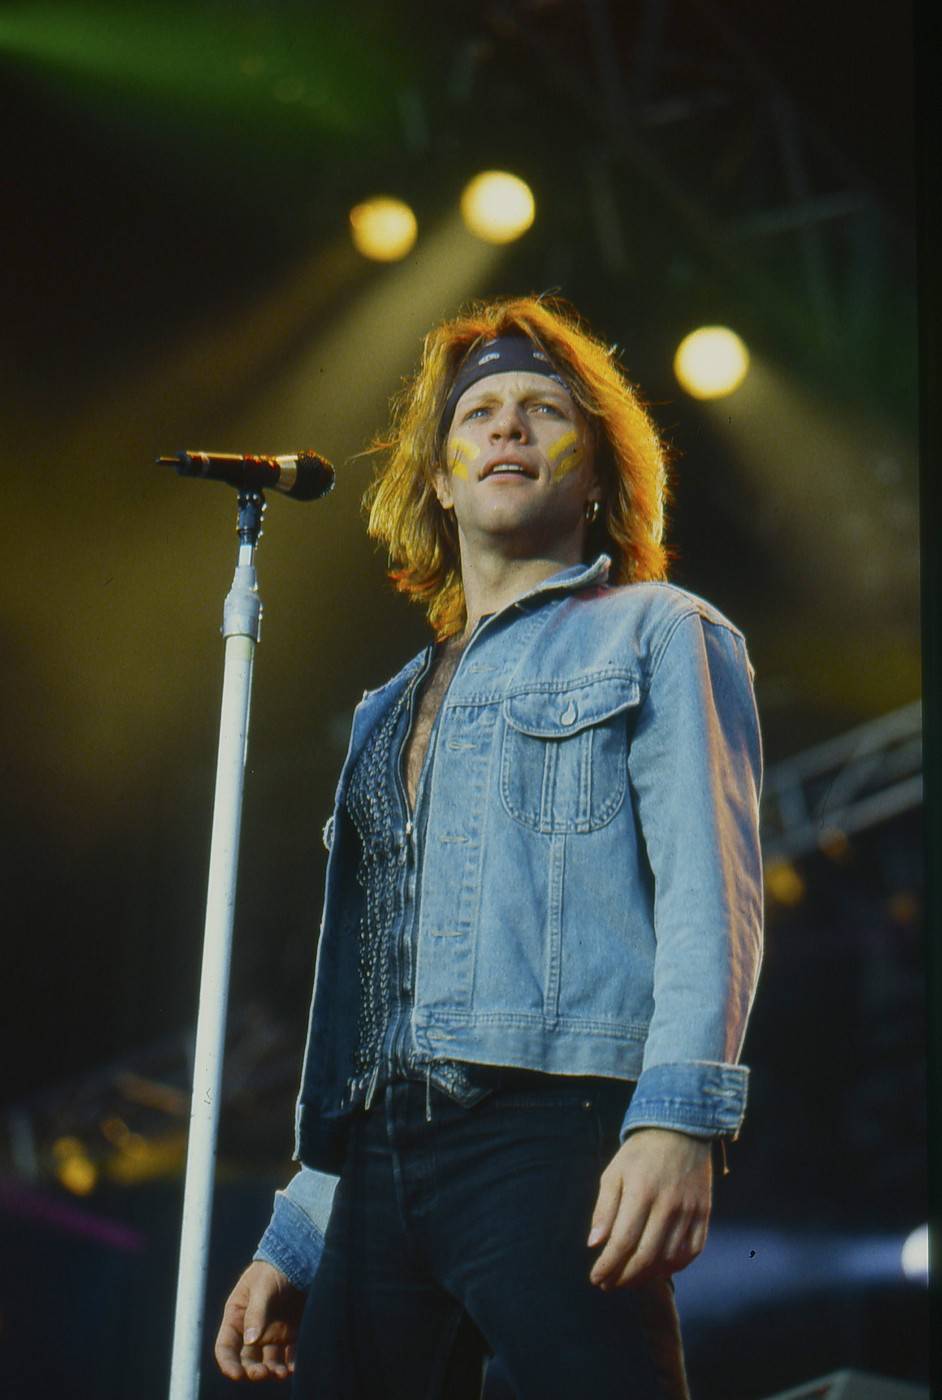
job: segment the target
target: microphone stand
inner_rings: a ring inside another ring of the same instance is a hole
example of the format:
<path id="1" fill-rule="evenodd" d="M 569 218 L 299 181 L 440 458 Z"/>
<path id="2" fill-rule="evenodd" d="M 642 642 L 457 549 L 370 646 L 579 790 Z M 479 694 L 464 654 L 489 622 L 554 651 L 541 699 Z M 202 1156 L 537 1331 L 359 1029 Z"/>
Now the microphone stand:
<path id="1" fill-rule="evenodd" d="M 254 561 L 265 503 L 261 490 L 241 490 L 238 499 L 239 554 L 233 582 L 224 606 L 225 663 L 198 1011 L 169 1396 L 171 1400 L 195 1400 L 199 1392 L 201 1343 L 207 1273 L 231 951 L 254 650 L 259 639 L 261 612 Z"/>

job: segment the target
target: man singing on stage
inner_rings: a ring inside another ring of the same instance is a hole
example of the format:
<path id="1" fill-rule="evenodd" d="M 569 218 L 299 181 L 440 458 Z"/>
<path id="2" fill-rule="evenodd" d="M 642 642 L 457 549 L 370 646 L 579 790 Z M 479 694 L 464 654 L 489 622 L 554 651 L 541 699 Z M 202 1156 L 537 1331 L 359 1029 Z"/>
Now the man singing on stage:
<path id="1" fill-rule="evenodd" d="M 651 420 L 611 354 L 565 305 L 544 298 L 483 303 L 428 335 L 420 370 L 397 401 L 381 467 L 369 491 L 370 533 L 388 546 L 396 586 L 425 608 L 436 642 L 358 706 L 326 839 L 330 851 L 310 1025 L 297 1114 L 298 1172 L 277 1201 L 257 1254 L 229 1297 L 215 1348 L 220 1369 L 234 1379 L 294 1375 L 292 1394 L 316 1400 L 448 1400 L 480 1394 L 484 1356 L 517 1400 L 676 1400 L 687 1392 L 671 1279 L 703 1250 L 711 1207 L 713 1142 L 737 1136 L 745 1109 L 747 1070 L 738 1063 L 761 956 L 762 891 L 758 825 L 761 750 L 748 656 L 741 631 L 706 601 L 664 581 L 665 454 Z"/>

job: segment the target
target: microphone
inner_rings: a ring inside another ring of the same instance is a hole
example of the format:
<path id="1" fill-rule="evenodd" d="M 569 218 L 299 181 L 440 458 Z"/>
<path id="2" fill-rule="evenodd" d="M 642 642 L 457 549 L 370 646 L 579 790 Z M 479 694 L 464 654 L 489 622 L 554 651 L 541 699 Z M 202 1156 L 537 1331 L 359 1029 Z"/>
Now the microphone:
<path id="1" fill-rule="evenodd" d="M 332 491 L 335 481 L 335 472 L 331 464 L 314 451 L 306 450 L 298 453 L 278 456 L 263 456 L 197 451 L 183 451 L 156 459 L 158 465 L 175 466 L 179 475 L 222 481 L 242 490 L 276 489 L 299 501 L 318 499 Z"/>

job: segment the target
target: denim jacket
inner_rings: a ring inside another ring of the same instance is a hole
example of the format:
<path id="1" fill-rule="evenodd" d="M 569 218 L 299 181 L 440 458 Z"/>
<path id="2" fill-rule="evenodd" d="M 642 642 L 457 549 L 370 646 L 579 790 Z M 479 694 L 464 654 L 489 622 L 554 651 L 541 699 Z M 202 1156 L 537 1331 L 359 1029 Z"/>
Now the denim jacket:
<path id="1" fill-rule="evenodd" d="M 737 1134 L 744 1114 L 748 1070 L 738 1062 L 759 968 L 762 930 L 762 884 L 758 818 L 762 757 L 750 666 L 742 633 L 706 601 L 669 583 L 606 584 L 610 560 L 564 569 L 477 626 L 444 697 L 428 779 L 428 823 L 423 850 L 412 831 L 403 832 L 402 859 L 413 863 L 419 905 L 412 1030 L 419 1050 L 435 1058 L 638 1081 L 620 1135 L 650 1125 L 707 1137 Z M 343 810 L 344 787 L 365 739 L 428 658 L 425 652 L 358 705 L 336 796 L 309 1031 L 296 1119 L 296 1156 L 303 1168 L 276 1198 L 275 1211 L 257 1252 L 304 1288 L 316 1271 L 349 1121 L 344 1101 L 356 1019 L 357 902 L 354 889 L 355 839 Z"/>

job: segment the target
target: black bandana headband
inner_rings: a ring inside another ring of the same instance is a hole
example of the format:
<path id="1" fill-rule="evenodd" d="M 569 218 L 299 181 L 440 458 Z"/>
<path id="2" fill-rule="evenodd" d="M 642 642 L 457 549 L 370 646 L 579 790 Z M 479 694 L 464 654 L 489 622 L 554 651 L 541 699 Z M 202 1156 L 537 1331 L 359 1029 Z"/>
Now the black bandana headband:
<path id="1" fill-rule="evenodd" d="M 500 337 L 484 343 L 471 353 L 460 369 L 446 401 L 441 422 L 442 433 L 448 433 L 457 402 L 467 389 L 484 378 L 498 373 L 521 372 L 539 373 L 551 378 L 568 390 L 568 387 L 548 356 L 524 335 Z"/>

